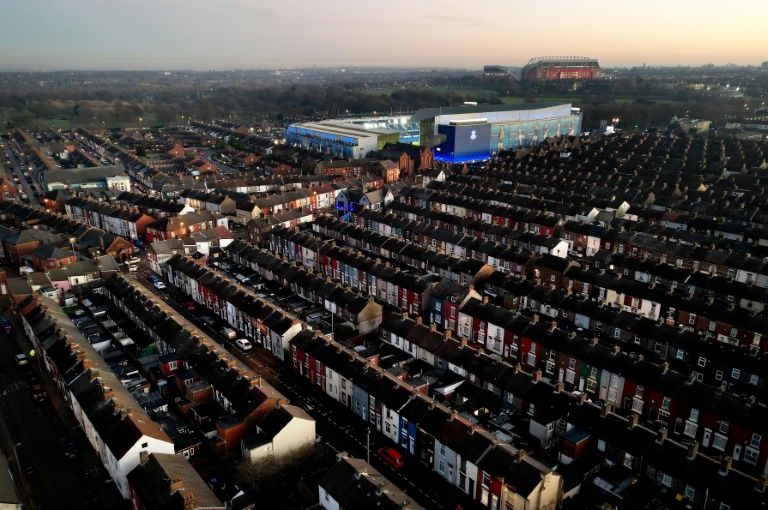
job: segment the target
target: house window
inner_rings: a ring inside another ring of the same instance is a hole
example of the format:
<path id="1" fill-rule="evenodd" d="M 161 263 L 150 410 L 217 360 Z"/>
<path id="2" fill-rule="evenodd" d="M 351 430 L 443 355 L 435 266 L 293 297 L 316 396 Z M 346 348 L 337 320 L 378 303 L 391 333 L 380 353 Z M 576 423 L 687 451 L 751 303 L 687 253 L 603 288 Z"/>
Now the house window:
<path id="1" fill-rule="evenodd" d="M 723 376 L 723 372 L 721 370 L 717 370 L 715 375 L 715 379 L 719 381 L 722 380 Z"/>
<path id="2" fill-rule="evenodd" d="M 662 474 L 662 478 L 661 483 L 666 486 L 669 487 L 671 487 L 672 483 L 672 478 L 667 474 Z"/>
<path id="3" fill-rule="evenodd" d="M 148 447 L 148 443 L 146 442 L 141 444 L 141 448 L 146 448 Z"/>
<path id="4" fill-rule="evenodd" d="M 438 312 L 440 312 L 442 308 L 442 305 L 440 301 L 437 301 L 435 305 L 435 310 Z"/>
<path id="5" fill-rule="evenodd" d="M 604 440 L 598 440 L 598 442 L 597 449 L 602 452 L 605 452 L 606 446 L 606 444 Z"/>
<path id="6" fill-rule="evenodd" d="M 732 327 L 730 332 L 730 336 L 734 338 L 738 337 L 737 336 L 737 328 L 733 327 Z"/>
<path id="7" fill-rule="evenodd" d="M 170 361 L 169 364 L 169 368 L 170 370 L 174 370 L 177 369 L 177 361 Z"/>
<path id="8" fill-rule="evenodd" d="M 721 451 L 725 451 L 727 443 L 727 436 L 721 434 L 715 433 L 713 442 L 712 447 Z"/>
<path id="9" fill-rule="evenodd" d="M 721 421 L 720 424 L 719 429 L 720 433 L 724 434 L 728 434 L 729 426 L 729 422 L 725 421 Z"/>
<path id="10" fill-rule="evenodd" d="M 753 434 L 751 438 L 750 445 L 751 447 L 755 448 L 759 448 L 761 440 L 761 436 L 757 434 Z"/>
<path id="11" fill-rule="evenodd" d="M 570 358 L 569 361 L 569 369 L 574 370 L 575 370 L 576 364 L 576 359 L 574 358 Z"/>
<path id="12" fill-rule="evenodd" d="M 759 450 L 755 449 L 751 447 L 746 447 L 744 455 L 744 461 L 750 464 L 755 465 L 757 462 L 759 454 Z"/>
<path id="13" fill-rule="evenodd" d="M 735 368 L 733 369 L 732 370 L 732 378 L 737 379 L 737 381 L 740 377 L 740 369 Z"/>
<path id="14" fill-rule="evenodd" d="M 699 357 L 698 360 L 698 366 L 703 367 L 707 366 L 706 365 L 706 358 L 702 357 Z"/>
<path id="15" fill-rule="evenodd" d="M 551 282 L 555 282 L 556 281 L 556 277 L 553 273 L 550 278 Z"/>
<path id="16" fill-rule="evenodd" d="M 445 458 L 446 450 L 445 446 L 441 444 L 440 447 L 440 456 Z"/>
<path id="17" fill-rule="evenodd" d="M 694 487 L 690 486 L 691 485 L 686 485 L 685 490 L 685 498 L 692 500 L 694 497 L 695 491 Z"/>
<path id="18" fill-rule="evenodd" d="M 631 306 L 634 308 L 638 308 L 639 306 L 639 299 L 635 298 L 632 298 L 631 302 Z"/>
<path id="19" fill-rule="evenodd" d="M 671 402 L 671 398 L 669 397 L 663 397 L 663 400 L 661 406 L 662 409 L 669 409 Z"/>

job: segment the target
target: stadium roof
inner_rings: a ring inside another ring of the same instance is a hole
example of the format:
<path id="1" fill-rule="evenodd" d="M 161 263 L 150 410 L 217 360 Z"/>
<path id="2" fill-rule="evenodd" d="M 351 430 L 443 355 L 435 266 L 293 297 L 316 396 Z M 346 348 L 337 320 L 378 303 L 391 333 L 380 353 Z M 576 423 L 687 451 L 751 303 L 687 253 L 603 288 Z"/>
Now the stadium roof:
<path id="1" fill-rule="evenodd" d="M 417 122 L 442 115 L 486 113 L 521 110 L 529 110 L 542 109 L 571 103 L 567 101 L 562 102 L 532 103 L 517 104 L 475 105 L 465 105 L 450 107 L 425 108 L 419 110 L 411 116 L 409 122 Z"/>
<path id="2" fill-rule="evenodd" d="M 393 134 L 399 132 L 393 129 L 375 128 L 368 129 L 361 125 L 355 123 L 331 120 L 332 121 L 314 122 L 306 122 L 293 124 L 291 127 L 322 132 L 345 135 L 355 137 L 367 137 L 379 135 Z"/>
<path id="3" fill-rule="evenodd" d="M 526 64 L 525 68 L 542 67 L 564 66 L 571 67 L 600 67 L 597 59 L 587 57 L 569 56 L 558 56 L 554 57 L 537 57 L 532 59 Z"/>

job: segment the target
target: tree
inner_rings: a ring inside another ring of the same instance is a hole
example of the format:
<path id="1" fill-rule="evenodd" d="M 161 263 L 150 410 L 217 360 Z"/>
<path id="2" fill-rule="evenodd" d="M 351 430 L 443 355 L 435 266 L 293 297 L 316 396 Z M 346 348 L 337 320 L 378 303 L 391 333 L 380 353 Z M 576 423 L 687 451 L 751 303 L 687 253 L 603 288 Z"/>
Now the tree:
<path id="1" fill-rule="evenodd" d="M 136 149 L 136 156 L 139 157 L 145 157 L 147 156 L 147 152 L 144 146 L 139 145 Z"/>

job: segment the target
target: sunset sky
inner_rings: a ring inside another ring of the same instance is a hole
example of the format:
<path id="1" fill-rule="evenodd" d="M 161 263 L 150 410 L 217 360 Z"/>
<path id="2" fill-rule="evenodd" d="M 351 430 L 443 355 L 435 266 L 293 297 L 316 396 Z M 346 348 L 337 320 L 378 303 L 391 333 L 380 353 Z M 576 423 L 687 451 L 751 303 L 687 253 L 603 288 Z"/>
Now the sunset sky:
<path id="1" fill-rule="evenodd" d="M 1 3 L 0 10 L 4 22 L 0 31 L 0 69 L 211 69 L 352 66 L 419 66 L 480 68 L 487 64 L 521 66 L 535 56 L 577 55 L 598 58 L 603 67 L 637 65 L 759 64 L 768 59 L 768 0 L 736 0 L 729 2 L 709 0 L 643 0 L 638 2 L 593 0 L 571 1 L 486 0 L 482 1 L 429 0 L 373 2 L 357 0 L 290 0 L 286 1 L 244 0 L 134 0 L 130 3 L 99 0 L 25 0 Z"/>

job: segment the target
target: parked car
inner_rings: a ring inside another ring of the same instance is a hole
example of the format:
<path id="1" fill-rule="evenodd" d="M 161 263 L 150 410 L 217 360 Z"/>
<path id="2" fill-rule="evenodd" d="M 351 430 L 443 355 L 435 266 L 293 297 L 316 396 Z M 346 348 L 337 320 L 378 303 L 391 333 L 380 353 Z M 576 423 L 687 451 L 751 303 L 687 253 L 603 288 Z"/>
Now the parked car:
<path id="1" fill-rule="evenodd" d="M 77 453 L 77 448 L 73 440 L 69 436 L 65 436 L 60 438 L 60 442 L 61 448 L 63 455 L 67 458 L 74 458 Z"/>
<path id="2" fill-rule="evenodd" d="M 379 457 L 380 455 L 383 460 L 395 468 L 399 468 L 403 466 L 404 462 L 403 455 L 393 448 L 389 447 L 383 447 L 378 450 Z"/>
<path id="3" fill-rule="evenodd" d="M 39 380 L 31 384 L 32 397 L 34 401 L 39 403 L 45 401 L 47 398 L 47 393 L 40 382 Z"/>
<path id="4" fill-rule="evenodd" d="M 191 312 L 195 311 L 197 307 L 195 303 L 193 301 L 189 301 L 184 303 L 184 307 L 189 311 Z"/>
<path id="5" fill-rule="evenodd" d="M 215 323 L 215 319 L 211 316 L 207 315 L 200 318 L 201 321 L 205 324 L 209 326 L 213 325 Z"/>
<path id="6" fill-rule="evenodd" d="M 153 282 L 154 286 L 157 290 L 164 290 L 166 289 L 166 285 L 162 282 L 158 280 L 157 280 Z"/>
<path id="7" fill-rule="evenodd" d="M 8 334 L 12 333 L 13 329 L 11 324 L 9 320 L 8 319 L 4 317 L 0 317 L 0 327 L 2 327 L 4 332 Z"/>
<path id="8" fill-rule="evenodd" d="M 28 363 L 28 359 L 26 355 L 27 354 L 20 353 L 22 354 L 17 354 L 15 357 L 16 363 L 21 366 L 25 365 Z"/>
<path id="9" fill-rule="evenodd" d="M 235 343 L 237 347 L 243 351 L 248 351 L 252 350 L 253 347 L 250 341 L 246 339 L 237 339 Z"/>
<path id="10" fill-rule="evenodd" d="M 137 257 L 131 257 L 133 258 L 129 258 L 126 262 L 130 265 L 139 264 L 141 261 L 141 259 Z"/>
<path id="11" fill-rule="evenodd" d="M 222 336 L 225 338 L 229 340 L 233 340 L 237 337 L 237 333 L 234 329 L 228 328 L 223 328 L 221 332 Z"/>

